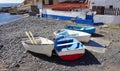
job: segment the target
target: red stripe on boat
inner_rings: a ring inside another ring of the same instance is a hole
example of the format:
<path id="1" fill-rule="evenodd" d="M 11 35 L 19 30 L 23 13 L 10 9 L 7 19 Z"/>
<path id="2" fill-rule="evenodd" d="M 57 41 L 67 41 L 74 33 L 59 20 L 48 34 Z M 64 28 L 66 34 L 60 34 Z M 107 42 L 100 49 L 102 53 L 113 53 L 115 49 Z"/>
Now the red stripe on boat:
<path id="1" fill-rule="evenodd" d="M 80 58 L 85 54 L 74 54 L 70 55 L 63 55 L 59 57 L 63 60 L 72 61 Z"/>

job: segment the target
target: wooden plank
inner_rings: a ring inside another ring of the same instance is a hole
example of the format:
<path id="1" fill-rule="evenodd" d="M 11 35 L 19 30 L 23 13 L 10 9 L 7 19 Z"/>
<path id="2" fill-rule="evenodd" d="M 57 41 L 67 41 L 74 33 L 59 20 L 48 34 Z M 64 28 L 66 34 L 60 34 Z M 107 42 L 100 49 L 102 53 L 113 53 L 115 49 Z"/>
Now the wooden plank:
<path id="1" fill-rule="evenodd" d="M 72 44 L 76 44 L 78 42 L 71 42 L 71 43 L 59 44 L 56 46 L 63 46 Z"/>

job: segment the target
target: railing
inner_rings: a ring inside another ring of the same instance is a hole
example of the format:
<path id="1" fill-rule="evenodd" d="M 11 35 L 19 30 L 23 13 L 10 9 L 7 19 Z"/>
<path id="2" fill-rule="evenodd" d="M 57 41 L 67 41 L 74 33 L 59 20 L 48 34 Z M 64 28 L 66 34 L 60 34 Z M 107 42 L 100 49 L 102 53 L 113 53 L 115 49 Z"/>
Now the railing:
<path id="1" fill-rule="evenodd" d="M 107 15 L 116 15 L 116 16 L 120 15 L 120 8 L 105 8 L 104 10 L 104 14 Z"/>

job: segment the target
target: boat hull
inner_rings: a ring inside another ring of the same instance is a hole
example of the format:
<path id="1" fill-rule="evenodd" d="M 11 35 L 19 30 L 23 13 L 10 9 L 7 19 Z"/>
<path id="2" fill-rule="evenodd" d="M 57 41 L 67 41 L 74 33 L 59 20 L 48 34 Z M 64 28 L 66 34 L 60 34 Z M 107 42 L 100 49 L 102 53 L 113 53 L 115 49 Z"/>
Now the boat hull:
<path id="1" fill-rule="evenodd" d="M 90 36 L 86 35 L 87 36 L 83 36 L 73 37 L 76 39 L 80 41 L 85 43 L 89 42 L 90 38 Z"/>
<path id="2" fill-rule="evenodd" d="M 55 50 L 59 57 L 63 60 L 67 61 L 71 61 L 81 58 L 84 54 L 85 52 L 85 48 L 82 43 L 81 43 L 77 40 L 74 38 L 73 38 L 66 36 L 62 36 L 58 37 L 55 41 Z"/>
<path id="3" fill-rule="evenodd" d="M 90 34 L 94 34 L 96 29 L 94 28 L 96 27 L 86 26 L 67 26 L 66 29 L 79 31 L 85 32 Z"/>
<path id="4" fill-rule="evenodd" d="M 67 32 L 64 32 L 69 34 L 62 34 L 56 33 L 60 30 L 54 32 L 54 34 L 56 38 L 60 36 L 69 36 L 74 38 L 80 41 L 80 42 L 84 42 L 85 43 L 89 42 L 91 35 L 91 34 L 79 31 L 71 30 L 65 29 L 61 29 L 63 32 L 65 30 Z"/>
<path id="5" fill-rule="evenodd" d="M 84 49 L 72 50 L 59 52 L 57 50 L 57 53 L 62 60 L 71 61 L 78 59 L 84 56 L 85 52 L 85 49 L 83 48 Z"/>
<path id="6" fill-rule="evenodd" d="M 59 57 L 63 60 L 71 61 L 76 60 L 82 57 L 83 57 L 84 54 L 74 54 L 70 55 L 64 55 Z"/>
<path id="7" fill-rule="evenodd" d="M 29 40 L 25 40 L 23 41 L 22 42 L 22 43 L 24 47 L 26 50 L 27 51 L 31 51 L 37 53 L 43 54 L 49 56 L 49 58 L 52 54 L 52 49 L 53 51 L 54 47 L 53 43 L 51 43 L 53 41 L 49 40 L 47 40 L 51 42 L 48 44 L 46 43 L 44 44 L 45 43 L 37 44 L 33 44 L 27 43 L 25 42 L 29 42 Z M 41 40 L 39 39 L 38 37 L 37 41 Z M 46 42 L 45 40 L 44 42 Z"/>

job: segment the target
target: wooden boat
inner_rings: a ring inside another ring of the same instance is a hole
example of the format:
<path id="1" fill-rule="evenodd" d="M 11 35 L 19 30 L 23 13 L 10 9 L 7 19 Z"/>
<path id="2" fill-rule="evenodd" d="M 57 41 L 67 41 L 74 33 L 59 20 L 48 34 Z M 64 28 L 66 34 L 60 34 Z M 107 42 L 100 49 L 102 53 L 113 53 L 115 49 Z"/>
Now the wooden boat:
<path id="1" fill-rule="evenodd" d="M 96 29 L 94 28 L 96 27 L 86 26 L 67 26 L 66 29 L 74 30 L 79 31 L 85 32 L 90 34 L 94 34 Z"/>
<path id="2" fill-rule="evenodd" d="M 53 46 L 54 42 L 53 41 L 46 38 L 40 37 L 36 37 L 35 39 L 37 42 L 37 44 L 32 44 L 29 39 L 24 39 L 22 42 L 23 45 L 26 50 L 31 51 L 37 53 L 43 54 L 49 56 L 53 55 L 52 54 L 52 50 L 54 49 L 54 44 Z"/>
<path id="3" fill-rule="evenodd" d="M 91 34 L 79 31 L 72 30 L 66 29 L 61 29 L 59 30 L 54 32 L 54 34 L 56 38 L 60 36 L 68 36 L 73 37 L 80 41 L 81 42 L 88 42 L 90 40 Z"/>
<path id="4" fill-rule="evenodd" d="M 55 43 L 54 47 L 55 45 L 55 50 L 59 57 L 63 60 L 71 61 L 74 60 L 81 58 L 85 53 L 85 49 L 82 43 L 81 43 L 77 40 L 73 38 L 66 36 L 62 36 L 58 37 L 55 41 Z"/>

